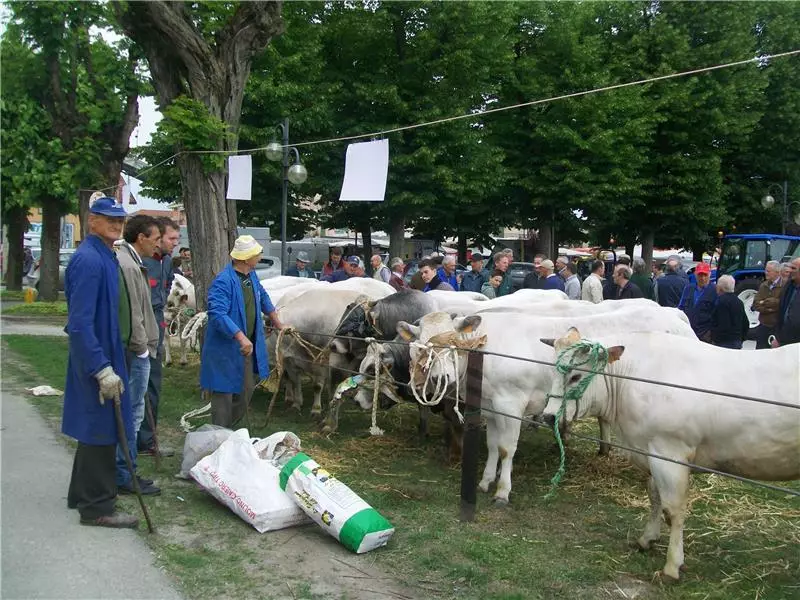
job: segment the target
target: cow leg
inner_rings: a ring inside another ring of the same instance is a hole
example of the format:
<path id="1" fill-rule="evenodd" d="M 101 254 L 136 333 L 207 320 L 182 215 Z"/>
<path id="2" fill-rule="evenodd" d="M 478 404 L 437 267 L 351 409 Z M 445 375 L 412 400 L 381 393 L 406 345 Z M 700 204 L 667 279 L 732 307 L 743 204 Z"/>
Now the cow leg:
<path id="1" fill-rule="evenodd" d="M 683 539 L 683 528 L 687 510 L 689 479 L 690 472 L 688 467 L 653 459 L 649 459 L 650 469 L 661 500 L 662 505 L 670 520 L 670 537 L 666 563 L 663 570 L 664 575 L 674 580 L 679 580 L 679 572 L 684 562 Z"/>
<path id="2" fill-rule="evenodd" d="M 431 414 L 431 410 L 429 406 L 418 405 L 419 411 L 418 438 L 420 443 L 423 443 L 427 438 L 429 434 L 429 421 Z"/>
<path id="3" fill-rule="evenodd" d="M 513 459 L 517 446 L 519 438 L 521 425 L 521 420 L 503 417 L 497 419 L 501 421 L 499 435 L 497 440 L 499 456 L 501 460 L 501 466 L 499 479 L 493 500 L 497 504 L 507 504 L 509 501 L 509 497 L 511 489 L 511 475 Z"/>
<path id="4" fill-rule="evenodd" d="M 184 366 L 188 364 L 187 349 L 187 345 L 186 341 L 182 336 L 182 334 L 179 334 L 180 344 L 180 365 Z"/>
<path id="5" fill-rule="evenodd" d="M 321 398 L 327 383 L 330 378 L 330 370 L 326 367 L 323 373 L 316 369 L 314 370 L 317 372 L 312 373 L 314 389 L 314 395 L 311 413 L 311 417 L 315 419 L 320 419 L 322 415 Z"/>
<path id="6" fill-rule="evenodd" d="M 167 366 L 171 365 L 172 361 L 171 356 L 170 345 L 170 338 L 167 331 L 165 333 L 163 342 L 164 354 L 164 365 Z"/>
<path id="7" fill-rule="evenodd" d="M 611 447 L 609 443 L 611 440 L 611 426 L 604 420 L 598 417 L 598 422 L 600 430 L 600 436 L 602 441 L 599 446 L 598 455 L 601 456 L 608 456 L 610 453 Z"/>
<path id="8" fill-rule="evenodd" d="M 490 485 L 497 479 L 499 453 L 497 440 L 499 433 L 496 421 L 500 416 L 494 415 L 488 418 L 486 432 L 488 454 L 483 476 L 478 485 L 479 489 L 484 492 L 488 492 Z"/>
<path id="9" fill-rule="evenodd" d="M 662 505 L 660 495 L 654 479 L 651 475 L 648 481 L 647 491 L 651 504 L 650 516 L 643 532 L 637 543 L 642 550 L 648 550 L 652 542 L 659 539 L 661 532 Z"/>

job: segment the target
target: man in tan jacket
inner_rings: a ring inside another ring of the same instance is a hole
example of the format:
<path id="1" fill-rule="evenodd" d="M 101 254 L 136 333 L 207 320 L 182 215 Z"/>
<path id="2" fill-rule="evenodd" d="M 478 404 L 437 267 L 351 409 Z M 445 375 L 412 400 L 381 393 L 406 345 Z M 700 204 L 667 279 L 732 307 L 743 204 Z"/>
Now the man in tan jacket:
<path id="1" fill-rule="evenodd" d="M 120 311 L 120 319 L 130 319 L 130 338 L 124 341 L 129 377 L 128 385 L 133 415 L 131 431 L 126 432 L 134 471 L 136 467 L 137 434 L 145 415 L 145 398 L 150 372 L 150 358 L 158 355 L 159 331 L 152 305 L 147 269 L 142 262 L 142 256 L 152 256 L 158 246 L 161 236 L 158 223 L 155 218 L 145 215 L 134 215 L 126 223 L 122 240 L 116 244 L 117 256 L 124 285 L 127 290 L 128 306 L 121 302 Z M 118 445 L 117 452 L 117 484 L 119 493 L 133 493 L 132 475 L 128 469 L 124 454 Z M 152 481 L 138 477 L 142 493 L 146 495 L 157 495 L 161 492 Z"/>
<path id="2" fill-rule="evenodd" d="M 768 339 L 774 332 L 778 322 L 780 299 L 783 288 L 781 275 L 781 264 L 777 261 L 769 261 L 765 267 L 765 279 L 762 283 L 754 299 L 752 308 L 759 312 L 759 325 L 755 332 L 757 344 L 756 349 L 769 348 Z"/>

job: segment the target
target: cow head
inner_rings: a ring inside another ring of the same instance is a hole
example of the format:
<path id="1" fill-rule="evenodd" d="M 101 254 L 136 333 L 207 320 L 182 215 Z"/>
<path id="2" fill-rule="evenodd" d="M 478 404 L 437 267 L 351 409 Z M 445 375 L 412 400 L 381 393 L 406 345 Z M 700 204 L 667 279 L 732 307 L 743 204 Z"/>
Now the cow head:
<path id="1" fill-rule="evenodd" d="M 541 339 L 542 342 L 554 347 L 556 356 L 558 374 L 553 382 L 542 417 L 545 423 L 552 426 L 564 405 L 563 412 L 560 417 L 562 424 L 587 416 L 600 416 L 606 395 L 606 387 L 596 373 L 605 371 L 606 366 L 619 360 L 624 351 L 624 346 L 605 347 L 597 343 L 581 339 L 580 331 L 573 327 L 561 339 Z"/>
<path id="2" fill-rule="evenodd" d="M 341 354 L 351 354 L 362 357 L 365 346 L 361 343 L 353 341 L 362 340 L 367 337 L 374 337 L 376 333 L 372 325 L 375 321 L 370 318 L 370 312 L 375 305 L 375 301 L 370 301 L 366 295 L 358 296 L 355 301 L 348 305 L 341 317 L 335 333 L 338 336 L 347 336 L 355 339 L 351 340 L 336 338 L 330 343 L 332 351 Z"/>
<path id="3" fill-rule="evenodd" d="M 385 344 L 375 344 L 372 351 L 368 352 L 359 366 L 359 373 L 365 377 L 365 381 L 370 381 L 372 385 L 363 385 L 359 387 L 353 399 L 365 410 L 371 409 L 374 396 L 374 384 L 376 370 L 380 370 L 380 408 L 385 409 L 402 400 L 399 395 L 390 374 L 394 365 L 394 354 Z"/>
<path id="4" fill-rule="evenodd" d="M 426 381 L 433 382 L 437 388 L 441 386 L 449 387 L 457 382 L 463 388 L 463 381 L 466 371 L 466 357 L 447 348 L 452 345 L 459 346 L 459 342 L 474 337 L 481 322 L 481 316 L 456 317 L 444 312 L 434 312 L 426 315 L 419 320 L 419 325 L 412 325 L 404 321 L 398 322 L 397 331 L 401 338 L 411 343 L 410 353 L 411 363 L 410 367 L 411 379 L 410 384 L 420 392 Z M 429 341 L 432 347 L 427 347 Z"/>

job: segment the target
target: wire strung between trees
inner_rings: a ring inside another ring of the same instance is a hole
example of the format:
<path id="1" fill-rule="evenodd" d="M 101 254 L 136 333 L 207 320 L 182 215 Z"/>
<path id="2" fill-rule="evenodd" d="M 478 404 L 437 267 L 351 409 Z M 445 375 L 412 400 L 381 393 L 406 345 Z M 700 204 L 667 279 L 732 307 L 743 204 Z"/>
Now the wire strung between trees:
<path id="1" fill-rule="evenodd" d="M 650 380 L 633 376 L 596 371 L 575 366 L 572 370 L 603 375 L 609 377 L 628 380 L 689 391 L 714 395 L 795 409 L 800 409 L 799 405 L 749 396 L 730 392 L 718 391 L 680 384 Z M 476 348 L 468 351 L 481 353 L 485 355 L 494 356 L 547 366 L 556 367 L 556 363 L 532 358 L 522 357 Z M 301 335 L 314 335 L 322 337 L 337 338 L 349 340 L 360 339 L 342 335 L 296 331 Z M 409 342 L 401 342 L 393 340 L 382 340 L 378 343 L 405 346 L 410 346 Z M 442 349 L 450 349 L 450 346 L 430 344 L 429 348 Z"/>
<path id="2" fill-rule="evenodd" d="M 800 491 L 740 476 L 715 469 L 667 457 L 617 443 L 613 441 L 605 441 L 596 437 L 570 431 L 570 436 L 599 444 L 606 444 L 612 447 L 644 456 L 688 467 L 694 470 L 729 478 L 737 481 L 795 497 L 800 497 Z M 545 424 L 532 418 L 528 417 L 509 414 L 486 407 L 481 406 L 481 411 L 513 419 L 532 425 L 537 429 L 541 428 L 548 429 Z M 336 367 L 335 370 L 363 376 L 365 374 L 349 369 Z M 411 384 L 394 380 L 394 385 L 412 388 Z M 448 395 L 442 399 L 458 401 L 455 397 Z M 293 358 L 298 361 L 312 363 L 312 361 L 300 358 Z"/>
<path id="3" fill-rule="evenodd" d="M 771 60 L 800 54 L 800 49 L 767 55 L 747 59 L 663 75 L 556 96 L 524 102 L 497 108 L 479 110 L 473 113 L 459 115 L 367 133 L 316 140 L 290 144 L 294 147 L 300 147 L 371 138 L 465 119 L 476 119 L 486 115 L 518 109 L 556 101 L 585 96 L 618 89 L 684 77 L 752 63 L 763 63 Z M 231 150 L 188 150 L 180 151 L 154 165 L 139 172 L 137 178 L 159 167 L 181 155 L 197 154 L 245 155 L 267 150 L 268 145 L 254 148 Z M 115 189 L 119 186 L 114 185 L 104 188 L 82 189 L 78 191 L 103 191 Z"/>

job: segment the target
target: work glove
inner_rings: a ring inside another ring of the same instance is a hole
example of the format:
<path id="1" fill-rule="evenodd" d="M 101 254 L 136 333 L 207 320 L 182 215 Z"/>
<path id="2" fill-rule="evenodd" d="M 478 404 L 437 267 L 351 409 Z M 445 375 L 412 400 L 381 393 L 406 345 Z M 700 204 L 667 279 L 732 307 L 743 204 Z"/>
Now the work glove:
<path id="1" fill-rule="evenodd" d="M 100 371 L 95 376 L 99 385 L 99 401 L 101 405 L 104 405 L 106 399 L 113 399 L 115 403 L 119 403 L 122 395 L 125 389 L 121 378 L 116 374 L 111 366 L 107 366 Z"/>

